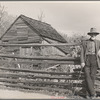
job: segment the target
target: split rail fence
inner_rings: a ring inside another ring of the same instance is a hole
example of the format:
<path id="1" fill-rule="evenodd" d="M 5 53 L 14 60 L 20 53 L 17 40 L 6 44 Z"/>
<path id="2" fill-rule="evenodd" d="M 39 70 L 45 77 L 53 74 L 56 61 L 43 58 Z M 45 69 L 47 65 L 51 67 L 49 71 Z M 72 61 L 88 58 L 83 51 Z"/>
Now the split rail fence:
<path id="1" fill-rule="evenodd" d="M 58 72 L 43 70 L 37 70 L 28 68 L 28 69 L 16 67 L 12 66 L 12 67 L 5 66 L 5 64 L 11 64 L 9 65 L 20 64 L 39 64 L 43 63 L 56 64 L 58 64 L 74 65 L 75 66 L 80 65 L 80 58 L 66 57 L 53 57 L 41 56 L 27 57 L 23 57 L 18 55 L 6 54 L 0 54 L 0 86 L 3 87 L 18 88 L 28 90 L 41 90 L 52 91 L 65 93 L 69 93 L 73 91 L 77 88 L 81 88 L 84 87 L 84 83 L 83 81 L 84 77 L 84 73 L 83 72 L 79 78 L 80 72 L 80 68 L 75 68 L 73 72 Z M 1 47 L 22 47 L 47 46 L 76 46 L 77 44 L 42 44 L 0 44 Z M 100 76 L 99 72 L 97 76 L 97 80 L 96 87 L 97 91 L 99 91 L 99 84 Z M 13 60 L 11 61 L 7 60 L 10 58 L 14 59 L 18 59 L 17 60 Z M 24 60 L 21 60 L 22 59 Z"/>

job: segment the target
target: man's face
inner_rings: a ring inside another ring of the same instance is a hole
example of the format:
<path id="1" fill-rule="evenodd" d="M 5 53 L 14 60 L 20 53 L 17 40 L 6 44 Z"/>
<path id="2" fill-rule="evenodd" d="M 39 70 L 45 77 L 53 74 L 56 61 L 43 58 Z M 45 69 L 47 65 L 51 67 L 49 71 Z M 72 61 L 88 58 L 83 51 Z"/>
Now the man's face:
<path id="1" fill-rule="evenodd" d="M 93 39 L 95 39 L 97 35 L 93 34 L 90 35 L 91 39 L 95 40 Z"/>

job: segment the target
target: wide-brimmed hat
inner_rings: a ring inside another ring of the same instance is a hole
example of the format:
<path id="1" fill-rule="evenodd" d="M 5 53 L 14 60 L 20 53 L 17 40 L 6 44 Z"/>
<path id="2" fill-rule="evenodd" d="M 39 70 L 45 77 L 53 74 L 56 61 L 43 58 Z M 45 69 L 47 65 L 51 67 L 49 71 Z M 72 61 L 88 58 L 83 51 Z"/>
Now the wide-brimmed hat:
<path id="1" fill-rule="evenodd" d="M 94 35 L 98 35 L 99 34 L 96 30 L 96 28 L 92 28 L 91 27 L 90 32 L 86 33 L 89 35 L 94 34 Z"/>

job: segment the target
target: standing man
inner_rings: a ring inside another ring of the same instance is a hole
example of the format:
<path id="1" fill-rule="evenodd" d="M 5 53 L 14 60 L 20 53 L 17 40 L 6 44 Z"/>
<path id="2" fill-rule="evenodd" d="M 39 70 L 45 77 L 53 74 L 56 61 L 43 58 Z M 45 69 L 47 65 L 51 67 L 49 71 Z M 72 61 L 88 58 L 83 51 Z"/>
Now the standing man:
<path id="1" fill-rule="evenodd" d="M 86 84 L 86 98 L 92 97 L 90 98 L 94 99 L 96 97 L 96 93 L 94 87 L 95 78 L 96 78 L 97 69 L 100 68 L 100 63 L 99 59 L 98 52 L 100 48 L 100 41 L 98 40 L 96 40 L 96 36 L 100 33 L 96 32 L 96 28 L 91 28 L 89 33 L 86 33 L 91 37 L 87 40 L 83 41 L 82 45 L 81 54 L 81 64 L 82 68 L 84 67 L 85 78 Z"/>

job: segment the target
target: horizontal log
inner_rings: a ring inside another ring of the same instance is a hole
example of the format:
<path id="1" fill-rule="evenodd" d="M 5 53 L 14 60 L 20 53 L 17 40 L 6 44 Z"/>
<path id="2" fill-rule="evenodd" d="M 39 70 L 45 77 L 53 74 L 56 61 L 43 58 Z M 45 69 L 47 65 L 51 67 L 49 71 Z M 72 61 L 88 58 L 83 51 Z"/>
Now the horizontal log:
<path id="1" fill-rule="evenodd" d="M 25 78 L 33 78 L 35 76 L 33 75 L 27 75 L 16 73 L 0 73 L 0 78 L 9 78 L 7 77 L 14 78 L 20 78 L 18 77 Z"/>
<path id="2" fill-rule="evenodd" d="M 24 41 L 22 40 L 32 39 L 30 40 L 34 39 L 32 40 L 39 39 L 40 39 L 40 37 L 36 35 L 37 36 L 31 37 L 33 36 L 29 36 L 26 34 L 19 36 L 6 36 L 2 38 L 2 41 L 9 40 L 17 40 Z"/>
<path id="3" fill-rule="evenodd" d="M 10 35 L 12 36 L 8 35 L 10 36 L 4 36 L 2 39 L 2 40 L 12 38 L 18 38 L 23 37 L 21 38 L 25 37 L 26 38 L 27 37 L 28 38 L 27 34 L 24 34 L 24 36 L 17 36 L 19 35 L 14 36 Z"/>
<path id="4" fill-rule="evenodd" d="M 37 84 L 46 85 L 59 85 L 66 86 L 70 86 L 70 84 L 66 82 L 58 82 L 44 81 L 36 81 L 30 80 L 24 79 L 26 80 L 18 79 L 7 79 L 3 78 L 5 79 L 0 79 L 0 82 L 4 82 L 15 83 L 20 83 L 31 84 L 35 85 L 33 84 L 39 85 Z M 72 87 L 73 85 L 73 87 L 77 85 L 79 86 L 77 87 L 82 87 L 83 86 L 82 83 L 73 83 Z"/>
<path id="5" fill-rule="evenodd" d="M 28 38 L 28 36 L 19 36 L 21 37 L 16 36 L 14 37 L 5 37 L 1 40 L 4 41 L 10 41 L 15 40 L 15 41 L 19 40 L 24 41 L 22 40 L 27 40 Z"/>
<path id="6" fill-rule="evenodd" d="M 35 43 L 33 44 L 0 44 L 0 46 L 10 46 L 10 47 L 14 46 L 15 48 L 15 46 L 22 47 L 27 47 L 40 46 L 76 46 L 81 44 L 72 43 L 74 44 L 70 43 L 66 43 L 60 44 L 62 43 L 56 44 L 39 44 Z"/>
<path id="7" fill-rule="evenodd" d="M 8 83 L 2 84 L 0 82 L 0 85 L 5 86 L 7 86 L 17 88 L 22 88 L 34 90 L 38 89 L 39 90 L 49 90 L 54 91 L 67 92 L 69 90 L 65 89 L 58 88 L 46 87 L 42 87 L 36 86 L 38 87 L 34 86 L 27 86 L 23 84 L 24 85 L 18 84 L 12 84 Z"/>
<path id="8" fill-rule="evenodd" d="M 0 82 L 4 82 L 15 83 L 17 84 L 18 83 L 31 84 L 36 85 L 34 84 L 39 85 L 39 84 L 44 85 L 55 85 L 59 86 L 57 85 L 64 86 L 69 86 L 69 88 L 71 88 L 70 85 L 73 87 L 77 87 L 75 86 L 79 87 L 83 87 L 85 85 L 82 83 L 76 83 L 70 84 L 66 82 L 59 82 L 45 81 L 35 81 L 31 80 L 27 79 L 29 80 L 25 79 L 26 80 L 18 79 L 7 79 L 3 78 L 5 79 L 0 79 Z M 100 86 L 100 84 L 96 84 L 96 83 L 94 84 Z"/>
<path id="9" fill-rule="evenodd" d="M 15 71 L 29 73 L 37 73 L 44 74 L 57 75 L 76 75 L 76 73 L 72 72 L 71 73 L 69 72 L 70 73 L 64 72 L 56 72 L 46 71 L 38 70 L 24 69 L 14 68 L 10 68 L 0 67 L 1 70 L 11 71 Z M 79 74 L 78 72 L 77 74 Z"/>
<path id="10" fill-rule="evenodd" d="M 4 74 L 6 73 L 0 73 L 0 77 L 3 78 L 9 78 L 7 77 L 17 78 L 21 77 L 22 78 L 35 79 L 39 78 L 40 79 L 56 79 L 61 80 L 59 79 L 63 80 L 61 79 L 66 80 L 77 80 L 78 78 L 78 77 L 64 76 L 53 76 L 41 75 L 43 76 L 37 75 L 33 75 L 29 74 L 28 76 L 28 74 L 14 73 L 6 74 L 8 73 Z M 81 77 L 80 80 L 84 79 L 85 78 Z"/>
<path id="11" fill-rule="evenodd" d="M 17 41 L 13 41 L 15 40 L 9 41 L 9 44 L 13 44 L 11 43 L 15 44 L 19 44 L 32 43 L 39 43 L 40 41 L 40 39 L 34 39 L 36 40 L 31 39 L 30 40 L 26 40 L 20 41 L 21 40 Z"/>
<path id="12" fill-rule="evenodd" d="M 25 56 L 14 55 L 6 54 L 0 54 L 0 57 L 13 58 L 22 59 L 26 59 L 39 60 L 50 60 L 63 61 L 79 61 L 80 63 L 80 58 L 66 57 L 58 57 L 54 56 L 56 57 L 52 56 L 54 57 L 41 56 L 32 56 L 34 57 L 30 56 L 29 57 Z"/>
<path id="13" fill-rule="evenodd" d="M 81 64 L 77 61 L 42 61 L 38 60 L 37 62 L 37 60 L 29 61 L 25 60 L 27 61 L 16 60 L 18 61 L 13 60 L 9 62 L 8 60 L 1 60 L 0 58 L 0 63 L 5 63 L 18 64 L 68 64 L 73 65 L 77 65 Z M 66 67 L 67 67 L 67 66 L 66 65 Z"/>
<path id="14" fill-rule="evenodd" d="M 15 51 L 19 51 L 19 48 L 17 47 L 6 47 L 2 50 L 0 50 L 0 54 L 7 53 L 7 52 L 11 52 L 11 53 Z"/>

